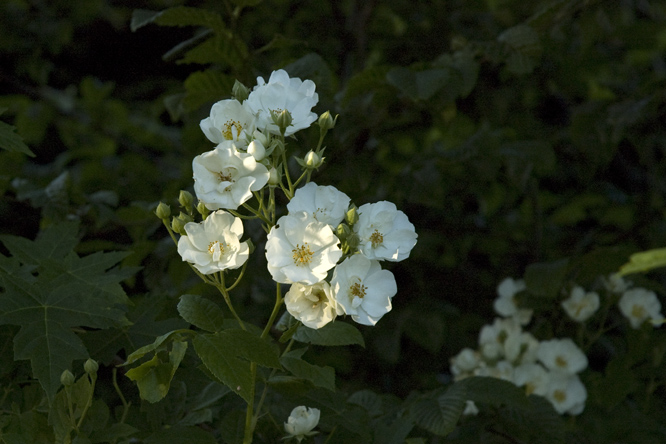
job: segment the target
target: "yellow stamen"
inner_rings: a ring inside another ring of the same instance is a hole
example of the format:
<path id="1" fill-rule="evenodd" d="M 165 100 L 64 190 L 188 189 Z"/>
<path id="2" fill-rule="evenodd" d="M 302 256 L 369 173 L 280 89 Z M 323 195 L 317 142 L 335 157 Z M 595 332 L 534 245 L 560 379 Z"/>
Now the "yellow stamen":
<path id="1" fill-rule="evenodd" d="M 565 368 L 568 366 L 568 362 L 563 358 L 561 356 L 557 356 L 555 360 L 555 364 L 559 367 L 561 368 Z"/>
<path id="2" fill-rule="evenodd" d="M 236 132 L 236 138 L 239 137 L 243 129 L 242 125 L 237 121 L 229 120 L 223 125 L 223 129 L 222 134 L 226 140 L 234 140 L 234 135 L 232 129 L 235 128 Z"/>
<path id="3" fill-rule="evenodd" d="M 566 399 L 566 393 L 560 390 L 555 390 L 553 393 L 553 397 L 557 402 L 561 403 L 565 401 Z"/>
<path id="4" fill-rule="evenodd" d="M 313 253 L 306 241 L 301 247 L 298 243 L 296 246 L 296 248 L 292 249 L 294 263 L 299 266 L 303 266 L 309 264 L 312 259 Z"/>
<path id="5" fill-rule="evenodd" d="M 357 282 L 351 285 L 349 290 L 352 296 L 358 297 L 362 299 L 366 294 L 367 287 L 363 285 L 359 282 Z"/>
<path id="6" fill-rule="evenodd" d="M 370 237 L 370 240 L 372 244 L 372 248 L 376 248 L 383 243 L 383 234 L 381 233 L 377 230 L 376 229 Z"/>

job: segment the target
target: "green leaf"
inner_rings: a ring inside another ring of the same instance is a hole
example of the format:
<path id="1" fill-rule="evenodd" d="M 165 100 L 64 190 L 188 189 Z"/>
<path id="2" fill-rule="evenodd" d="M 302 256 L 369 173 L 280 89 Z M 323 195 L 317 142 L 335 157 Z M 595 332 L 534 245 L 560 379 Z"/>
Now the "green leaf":
<path id="1" fill-rule="evenodd" d="M 168 360 L 164 359 L 161 353 L 156 354 L 151 360 L 127 371 L 126 376 L 137 383 L 142 398 L 152 403 L 158 402 L 166 396 L 169 390 L 172 379 L 185 354 L 188 344 L 184 341 L 173 340 L 172 343 L 172 349 L 168 353 Z"/>
<path id="2" fill-rule="evenodd" d="M 636 253 L 631 255 L 628 262 L 621 266 L 618 274 L 622 276 L 630 274 L 649 271 L 657 268 L 666 267 L 666 248 L 659 248 Z"/>
<path id="3" fill-rule="evenodd" d="M 0 148 L 4 149 L 11 152 L 20 152 L 28 155 L 35 158 L 35 155 L 23 141 L 23 138 L 15 132 L 15 127 L 0 121 Z"/>
<path id="4" fill-rule="evenodd" d="M 418 425 L 438 436 L 446 436 L 454 429 L 465 407 L 467 398 L 465 386 L 458 383 L 451 385 L 443 394 L 439 390 L 423 396 L 410 406 L 410 414 L 416 423 Z"/>
<path id="5" fill-rule="evenodd" d="M 183 330 L 181 329 L 168 332 L 156 338 L 153 343 L 143 346 L 133 352 L 127 357 L 126 362 L 122 365 L 129 365 L 145 356 L 147 354 L 159 350 L 161 346 L 174 337 L 178 337 L 177 340 L 181 340 L 180 335 L 183 334 L 193 333 L 189 330 Z"/>
<path id="6" fill-rule="evenodd" d="M 495 406 L 506 405 L 513 407 L 526 408 L 529 404 L 528 399 L 523 390 L 512 383 L 498 378 L 490 377 L 471 377 L 463 380 L 458 383 L 465 387 L 467 395 L 466 399 L 480 403 L 487 403 Z"/>
<path id="7" fill-rule="evenodd" d="M 133 33 L 140 28 L 154 22 L 157 17 L 163 13 L 160 11 L 153 11 L 141 9 L 138 9 L 133 11 L 130 24 L 130 28 Z"/>
<path id="8" fill-rule="evenodd" d="M 192 73 L 184 82 L 187 94 L 184 98 L 182 103 L 186 111 L 192 111 L 197 109 L 204 104 L 209 102 L 213 102 L 230 95 L 234 83 L 234 79 L 218 71 L 210 69 L 205 71 L 200 71 Z"/>
<path id="9" fill-rule="evenodd" d="M 188 63 L 207 64 L 214 63 L 223 66 L 234 67 L 240 65 L 248 55 L 247 47 L 242 43 L 238 42 L 232 42 L 227 36 L 221 35 L 216 35 L 189 49 L 177 63 L 182 64 Z M 180 46 L 191 42 L 187 41 L 182 43 L 165 54 L 163 59 L 167 60 L 180 50 Z M 197 37 L 206 37 L 202 35 Z"/>
<path id="10" fill-rule="evenodd" d="M 3 243 L 25 265 L 33 266 L 37 277 L 18 274 L 9 274 L 0 269 L 0 285 L 4 290 L 0 303 L 0 324 L 19 325 L 20 329 L 14 338 L 14 359 L 30 359 L 34 377 L 38 379 L 51 402 L 60 384 L 60 375 L 65 369 L 69 369 L 73 360 L 88 358 L 88 353 L 80 338 L 72 331 L 72 327 L 106 328 L 128 324 L 124 312 L 116 305 L 130 303 L 119 282 L 130 275 L 125 271 L 111 268 L 127 255 L 126 253 L 97 253 L 81 258 L 70 250 L 75 243 L 75 228 L 71 224 L 50 226 L 35 241 L 9 236 L 2 236 Z"/>
<path id="11" fill-rule="evenodd" d="M 224 319 L 223 313 L 219 306 L 212 301 L 201 296 L 185 294 L 181 297 L 177 307 L 179 314 L 188 322 L 204 330 L 211 332 L 221 331 L 223 325 Z"/>
<path id="12" fill-rule="evenodd" d="M 261 3 L 264 0 L 231 0 L 232 3 L 238 6 L 244 7 L 249 6 L 255 6 Z"/>
<path id="13" fill-rule="evenodd" d="M 328 346 L 337 346 L 357 344 L 365 347 L 364 339 L 359 330 L 355 327 L 347 323 L 338 321 L 339 322 L 331 322 L 319 329 L 312 329 L 302 325 L 298 329 L 292 338 L 300 342 Z"/>
<path id="14" fill-rule="evenodd" d="M 335 392 L 335 373 L 333 368 L 327 366 L 323 367 L 311 364 L 301 359 L 302 350 L 295 350 L 286 354 L 280 358 L 280 362 L 285 369 L 292 373 L 296 377 L 310 381 L 316 386 L 325 388 Z"/>
<path id="15" fill-rule="evenodd" d="M 165 428 L 155 432 L 143 441 L 147 444 L 162 444 L 166 443 L 173 444 L 216 444 L 217 441 L 213 435 L 198 427 L 185 427 L 176 425 L 176 426 Z"/>
<path id="16" fill-rule="evenodd" d="M 449 79 L 449 72 L 445 69 L 438 68 L 415 71 L 409 68 L 401 67 L 391 69 L 386 76 L 389 83 L 397 88 L 413 100 L 426 100 L 433 96 L 435 93 L 445 86 Z"/>
<path id="17" fill-rule="evenodd" d="M 193 340 L 195 350 L 208 370 L 215 377 L 244 399 L 249 402 L 253 382 L 250 377 L 250 360 L 264 367 L 281 368 L 277 350 L 271 343 L 243 330 L 230 329 L 214 334 L 198 334 Z"/>
<path id="18" fill-rule="evenodd" d="M 520 24 L 506 30 L 499 35 L 497 39 L 500 43 L 506 44 L 510 48 L 510 52 L 506 60 L 507 69 L 514 74 L 526 74 L 532 72 L 541 53 L 541 44 L 538 35 L 530 25 Z"/>
<path id="19" fill-rule="evenodd" d="M 527 267 L 524 278 L 528 291 L 537 296 L 552 299 L 558 297 L 568 270 L 568 259 L 564 259 L 552 262 L 532 264 Z"/>
<path id="20" fill-rule="evenodd" d="M 344 97 L 342 101 L 343 105 L 347 105 L 351 100 L 364 94 L 371 93 L 380 88 L 387 86 L 387 74 L 391 68 L 384 66 L 372 66 L 351 77 L 348 82 L 344 93 Z"/>
<path id="21" fill-rule="evenodd" d="M 138 9 L 133 12 L 130 27 L 132 31 L 136 30 L 151 23 L 155 23 L 162 26 L 204 26 L 215 30 L 218 32 L 226 32 L 226 27 L 222 18 L 218 13 L 208 10 L 190 7 L 179 6 L 160 11 L 153 11 Z"/>

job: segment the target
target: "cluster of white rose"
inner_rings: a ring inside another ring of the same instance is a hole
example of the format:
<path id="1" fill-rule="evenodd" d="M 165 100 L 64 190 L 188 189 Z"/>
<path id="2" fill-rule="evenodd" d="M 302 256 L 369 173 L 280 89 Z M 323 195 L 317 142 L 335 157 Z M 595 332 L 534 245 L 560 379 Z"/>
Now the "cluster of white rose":
<path id="1" fill-rule="evenodd" d="M 275 209 L 265 210 L 267 204 L 275 205 L 273 190 L 280 186 L 289 200 L 287 214 L 267 224 L 266 257 L 270 274 L 277 283 L 292 284 L 284 299 L 288 312 L 309 328 L 321 328 L 339 315 L 350 315 L 358 324 L 373 325 L 392 308 L 391 299 L 398 292 L 393 274 L 381 268 L 379 260 L 399 261 L 408 257 L 417 240 L 415 229 L 404 213 L 386 201 L 355 207 L 348 196 L 332 186 L 321 186 L 309 181 L 310 173 L 321 165 L 323 149 L 311 152 L 298 161 L 304 171 L 305 185 L 294 190 L 288 176 L 284 138 L 318 121 L 323 134 L 335 124 L 328 112 L 319 117 L 310 110 L 319 101 L 314 82 L 290 77 L 283 69 L 272 73 L 267 83 L 259 76 L 256 85 L 244 100 L 230 99 L 214 103 L 209 117 L 201 121 L 201 129 L 209 140 L 217 145 L 213 150 L 197 156 L 193 161 L 194 188 L 204 220 L 199 223 L 185 220 L 178 245 L 178 253 L 204 275 L 241 267 L 247 259 L 251 249 L 247 242 L 240 242 L 244 227 L 237 211 L 241 206 L 257 216 L 275 215 Z M 261 192 L 266 187 L 271 188 L 271 200 L 265 205 Z M 259 201 L 259 208 L 251 208 L 246 204 L 254 195 Z M 287 177 L 287 187 L 281 182 Z"/>
<path id="2" fill-rule="evenodd" d="M 450 369 L 456 380 L 472 376 L 492 376 L 509 381 L 520 387 L 525 387 L 526 393 L 543 396 L 549 400 L 560 414 L 578 415 L 583 411 L 588 393 L 577 374 L 587 368 L 588 360 L 582 350 L 569 338 L 539 341 L 530 333 L 521 328 L 530 323 L 534 310 L 519 307 L 516 301 L 516 295 L 527 288 L 524 281 L 507 278 L 500 283 L 497 289 L 498 296 L 494 302 L 494 309 L 503 318 L 496 318 L 493 324 L 484 326 L 480 331 L 478 351 L 467 347 L 451 359 Z M 615 273 L 600 280 L 611 301 L 617 300 L 618 309 L 634 329 L 640 328 L 644 322 L 649 321 L 656 326 L 663 322 L 660 303 L 655 293 L 644 288 L 636 287 Z M 560 305 L 571 320 L 580 323 L 588 321 L 600 308 L 600 294 L 575 285 Z M 468 403 L 466 413 L 474 413 L 478 410 L 473 403 Z"/>
<path id="3" fill-rule="evenodd" d="M 495 319 L 492 325 L 484 325 L 479 335 L 479 349 L 465 348 L 451 360 L 450 369 L 456 380 L 472 376 L 489 376 L 509 381 L 520 387 L 524 387 L 527 394 L 539 395 L 548 399 L 560 414 L 578 415 L 583 411 L 587 397 L 587 392 L 578 375 L 589 364 L 586 356 L 570 338 L 539 341 L 530 333 L 521 328 L 531 322 L 532 310 L 519 308 L 515 302 L 515 295 L 526 288 L 524 281 L 507 278 L 498 285 L 498 296 L 494 304 L 495 310 L 504 317 Z M 469 402 L 465 413 L 476 413 L 476 407 Z"/>
<path id="4" fill-rule="evenodd" d="M 295 438 L 299 443 L 306 437 L 313 436 L 319 432 L 312 431 L 318 424 L 320 417 L 320 410 L 316 408 L 311 408 L 304 406 L 298 406 L 293 409 L 287 421 L 284 425 L 285 432 L 289 434 L 284 439 Z"/>

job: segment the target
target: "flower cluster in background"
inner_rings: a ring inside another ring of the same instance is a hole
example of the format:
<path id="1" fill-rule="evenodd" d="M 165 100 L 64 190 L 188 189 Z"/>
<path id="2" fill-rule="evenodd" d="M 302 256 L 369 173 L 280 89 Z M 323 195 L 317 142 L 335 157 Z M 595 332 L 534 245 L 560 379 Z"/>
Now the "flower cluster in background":
<path id="1" fill-rule="evenodd" d="M 173 229 L 182 235 L 178 243 L 178 254 L 203 275 L 241 267 L 247 259 L 250 251 L 247 242 L 239 241 L 243 234 L 242 217 L 255 217 L 261 219 L 267 234 L 265 251 L 268 269 L 275 282 L 291 285 L 284 298 L 287 311 L 307 327 L 319 329 L 340 315 L 347 315 L 360 324 L 373 325 L 392 308 L 391 298 L 398 292 L 393 273 L 381 267 L 380 261 L 396 262 L 406 259 L 416 243 L 417 235 L 406 215 L 391 202 L 383 201 L 355 207 L 349 196 L 333 187 L 320 185 L 310 181 L 310 175 L 324 163 L 322 143 L 325 132 L 334 127 L 335 121 L 328 112 L 318 116 L 311 110 L 318 100 L 314 82 L 290 77 L 283 69 L 272 73 L 267 83 L 261 76 L 251 91 L 238 83 L 234 88 L 234 98 L 220 101 L 212 106 L 210 116 L 201 121 L 200 126 L 207 139 L 218 145 L 212 150 L 197 156 L 193 161 L 194 190 L 199 201 L 197 208 L 204 221 L 196 223 L 191 215 L 180 214 L 180 224 Z M 320 126 L 320 143 L 318 149 L 296 159 L 303 172 L 295 182 L 290 177 L 285 138 L 315 122 Z M 277 218 L 275 191 L 280 188 L 288 200 L 287 214 Z M 255 197 L 257 205 L 250 205 Z M 238 212 L 248 210 L 249 215 Z"/>
<path id="2" fill-rule="evenodd" d="M 450 370 L 456 380 L 474 376 L 489 376 L 509 381 L 520 387 L 524 387 L 526 394 L 540 395 L 549 400 L 559 414 L 577 415 L 583 412 L 587 395 L 587 390 L 578 375 L 588 367 L 588 357 L 572 338 L 555 338 L 540 341 L 529 332 L 522 329 L 532 321 L 533 310 L 519 306 L 516 295 L 526 290 L 525 281 L 506 278 L 498 285 L 494 308 L 501 317 L 481 328 L 477 349 L 465 348 L 450 360 Z M 634 329 L 638 329 L 646 322 L 652 322 L 656 327 L 663 320 L 660 303 L 655 293 L 644 288 L 636 287 L 616 274 L 601 279 L 603 294 L 609 307 L 616 303 L 619 311 Z M 579 324 L 589 322 L 599 311 L 602 301 L 598 292 L 588 291 L 579 286 L 573 286 L 566 294 L 560 306 L 568 318 Z M 474 415 L 479 410 L 471 401 L 466 408 L 466 413 Z M 605 328 L 603 319 L 600 328 Z"/>

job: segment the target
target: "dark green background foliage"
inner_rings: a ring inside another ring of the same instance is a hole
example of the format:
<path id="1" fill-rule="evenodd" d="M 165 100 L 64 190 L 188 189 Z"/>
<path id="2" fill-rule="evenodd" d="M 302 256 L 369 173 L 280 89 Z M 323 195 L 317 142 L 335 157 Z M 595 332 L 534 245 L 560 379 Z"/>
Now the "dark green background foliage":
<path id="1" fill-rule="evenodd" d="M 662 1 L 500 0 L 197 1 L 9 0 L 0 3 L 0 147 L 0 210 L 2 299 L 15 297 L 21 283 L 35 295 L 34 316 L 49 305 L 45 291 L 69 291 L 68 305 L 87 288 L 54 287 L 53 260 L 68 273 L 87 255 L 98 251 L 96 272 L 113 291 L 103 299 L 111 311 L 97 319 L 62 319 L 57 325 L 58 334 L 77 336 L 77 351 L 63 358 L 78 377 L 88 355 L 101 363 L 95 414 L 83 425 L 109 434 L 90 435 L 93 442 L 113 442 L 130 436 L 161 443 L 164 423 L 172 425 L 171 438 L 234 443 L 239 399 L 206 378 L 190 346 L 165 400 L 153 405 L 140 401 L 136 387 L 125 377 L 117 379 L 133 410 L 124 424 L 117 424 L 122 403 L 112 386 L 111 370 L 133 351 L 169 331 L 188 326 L 177 314 L 178 297 L 186 293 L 216 298 L 181 261 L 153 210 L 160 199 L 173 205 L 180 189 L 191 189 L 191 158 L 212 148 L 197 125 L 215 101 L 228 97 L 235 78 L 249 86 L 279 68 L 316 82 L 320 100 L 317 110 L 341 115 L 327 140 L 326 164 L 312 180 L 344 190 L 357 205 L 386 199 L 396 203 L 415 225 L 420 239 L 409 260 L 393 266 L 399 289 L 393 309 L 375 328 L 363 328 L 366 347 L 308 348 L 306 357 L 320 368 L 335 368 L 338 396 L 321 387 L 307 395 L 311 405 L 323 408 L 322 429 L 339 428 L 338 442 L 427 442 L 428 432 L 444 435 L 443 420 L 476 393 L 492 414 L 463 422 L 448 438 L 458 442 L 568 442 L 654 442 L 666 440 L 663 385 L 644 394 L 645 378 L 665 372 L 660 356 L 645 356 L 666 347 L 665 335 L 644 330 L 613 338 L 593 359 L 585 382 L 590 393 L 585 414 L 565 426 L 538 399 L 517 397 L 506 387 L 494 387 L 509 400 L 485 399 L 479 385 L 445 390 L 450 357 L 466 346 L 474 347 L 480 326 L 491 321 L 496 284 L 506 276 L 522 277 L 530 263 L 548 264 L 529 268 L 535 292 L 552 287 L 554 292 L 526 301 L 536 307 L 544 335 L 569 334 L 567 325 L 551 326 L 561 287 L 575 283 L 589 287 L 597 276 L 614 271 L 632 252 L 666 245 L 666 5 Z M 10 308 L 0 306 L 1 381 L 7 381 L 1 423 L 6 442 L 39 442 L 47 420 L 38 385 L 26 383 L 31 374 L 28 354 L 14 343 L 35 320 L 12 318 Z M 255 273 L 232 293 L 243 318 L 265 322 L 273 303 L 273 286 L 265 269 L 259 225 L 245 228 L 259 245 L 250 265 Z M 304 404 L 300 387 L 278 382 L 271 419 L 280 426 L 290 411 L 278 402 L 287 398 Z M 439 404 L 438 416 L 417 420 L 395 420 L 401 400 L 410 399 L 413 417 Z M 299 133 L 297 156 L 316 146 L 318 129 Z M 49 384 L 40 379 L 51 400 L 58 386 L 56 368 L 41 369 Z M 44 250 L 55 233 L 66 233 L 68 241 L 52 254 Z M 358 410 L 358 425 L 332 413 L 343 408 Z M 555 432 L 545 437 L 529 427 L 548 422 Z M 268 441 L 280 438 L 263 422 L 257 431 Z M 374 437 L 363 435 L 363 423 L 373 423 Z M 653 272 L 651 284 L 659 290 L 660 275 Z"/>

